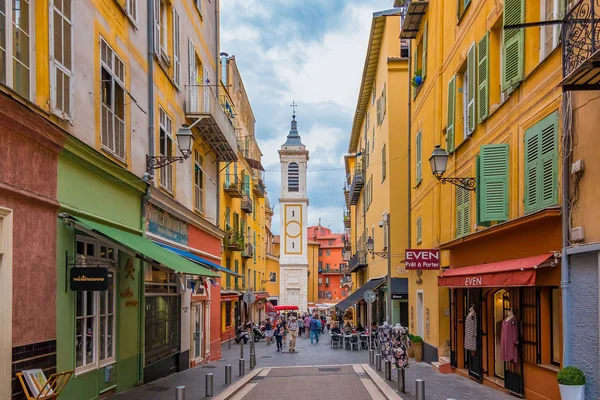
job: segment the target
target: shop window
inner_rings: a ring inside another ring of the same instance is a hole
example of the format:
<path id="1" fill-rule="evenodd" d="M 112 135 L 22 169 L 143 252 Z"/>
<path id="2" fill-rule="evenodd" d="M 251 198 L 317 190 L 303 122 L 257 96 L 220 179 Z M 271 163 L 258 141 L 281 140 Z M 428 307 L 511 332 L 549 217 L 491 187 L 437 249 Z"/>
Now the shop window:
<path id="1" fill-rule="evenodd" d="M 555 365 L 560 365 L 561 361 L 561 348 L 560 344 L 561 324 L 561 317 L 560 312 L 561 308 L 560 289 L 555 287 L 556 288 L 551 288 L 551 312 L 550 316 L 551 320 L 550 322 L 551 328 L 551 363 Z"/>
<path id="2" fill-rule="evenodd" d="M 101 61 L 101 138 L 102 148 L 122 161 L 125 161 L 126 155 L 126 146 L 125 99 L 125 64 L 116 54 L 102 37 L 100 41 Z"/>
<path id="3" fill-rule="evenodd" d="M 159 143 L 159 151 L 160 155 L 165 157 L 169 156 L 173 156 L 174 141 L 172 131 L 172 120 L 160 106 L 159 111 L 160 130 Z M 173 175 L 174 173 L 173 164 L 170 164 L 160 168 L 160 185 L 169 192 L 173 192 Z"/>
<path id="4" fill-rule="evenodd" d="M 539 289 L 532 287 L 522 288 L 522 297 L 521 301 L 522 307 L 521 315 L 522 327 L 523 351 L 523 361 L 537 364 L 541 362 L 541 358 L 538 338 L 541 333 L 540 330 L 540 316 L 538 311 L 539 299 Z"/>
<path id="5" fill-rule="evenodd" d="M 115 322 L 116 306 L 116 298 L 115 294 L 116 288 L 116 272 L 111 265 L 116 261 L 116 249 L 91 238 L 78 236 L 76 246 L 77 257 L 89 265 L 102 265 L 102 261 L 107 262 L 106 266 L 109 270 L 108 277 L 108 290 L 100 292 L 86 291 L 76 292 L 75 319 L 75 345 L 76 373 L 81 373 L 101 367 L 115 362 L 116 326 Z"/>
<path id="6" fill-rule="evenodd" d="M 49 47 L 50 53 L 50 86 L 51 90 L 50 99 L 51 111 L 62 119 L 73 119 L 74 84 L 73 79 L 73 41 L 72 0 L 51 0 L 50 37 L 53 39 Z M 13 14 L 17 19 L 14 26 L 15 32 L 14 37 L 17 42 L 15 50 L 21 54 L 22 50 L 28 51 L 27 29 L 28 21 L 27 13 L 29 9 L 29 1 L 13 1 L 13 7 L 18 5 Z M 21 57 L 16 57 L 14 65 L 14 76 L 20 76 L 22 80 L 28 76 L 28 63 Z M 19 85 L 25 89 L 29 84 L 25 86 Z"/>
<path id="7" fill-rule="evenodd" d="M 232 306 L 231 302 L 226 302 L 225 305 L 225 326 L 227 327 L 231 327 L 232 307 Z"/>
<path id="8" fill-rule="evenodd" d="M 195 208 L 197 212 L 204 213 L 204 181 L 203 162 L 203 158 L 201 154 L 196 150 L 194 160 L 194 194 Z"/>

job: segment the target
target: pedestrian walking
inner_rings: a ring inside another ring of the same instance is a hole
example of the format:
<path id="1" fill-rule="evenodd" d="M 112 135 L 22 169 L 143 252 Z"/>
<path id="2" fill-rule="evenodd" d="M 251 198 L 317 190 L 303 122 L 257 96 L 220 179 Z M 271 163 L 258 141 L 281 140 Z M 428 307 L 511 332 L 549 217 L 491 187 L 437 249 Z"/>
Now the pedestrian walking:
<path id="1" fill-rule="evenodd" d="M 314 343 L 314 341 L 319 342 L 319 333 L 321 329 L 321 323 L 320 318 L 319 320 L 317 316 L 316 313 L 310 321 L 310 333 L 311 343 Z"/>
<path id="2" fill-rule="evenodd" d="M 310 321 L 311 319 L 309 315 L 307 314 L 305 317 L 304 321 L 305 331 L 305 336 L 308 338 L 310 334 Z"/>
<path id="3" fill-rule="evenodd" d="M 273 325 L 270 318 L 266 319 L 265 328 L 266 341 L 267 345 L 271 345 L 272 341 L 273 333 Z"/>
<path id="4" fill-rule="evenodd" d="M 295 347 L 296 343 L 296 339 L 298 335 L 298 332 L 299 326 L 295 316 L 292 316 L 290 321 L 288 325 L 288 328 L 290 335 L 289 351 L 292 352 L 296 352 Z"/>
<path id="5" fill-rule="evenodd" d="M 283 346 L 287 346 L 287 324 L 286 317 L 284 316 L 282 316 L 281 321 L 281 323 L 283 327 Z"/>
<path id="6" fill-rule="evenodd" d="M 298 329 L 298 336 L 302 336 L 304 332 L 304 321 L 302 317 L 301 317 L 297 319 Z"/>
<path id="7" fill-rule="evenodd" d="M 274 335 L 275 335 L 276 342 L 277 346 L 277 350 L 276 351 L 278 352 L 282 351 L 283 347 L 283 341 L 282 343 L 284 330 L 282 323 L 278 323 L 275 329 Z"/>

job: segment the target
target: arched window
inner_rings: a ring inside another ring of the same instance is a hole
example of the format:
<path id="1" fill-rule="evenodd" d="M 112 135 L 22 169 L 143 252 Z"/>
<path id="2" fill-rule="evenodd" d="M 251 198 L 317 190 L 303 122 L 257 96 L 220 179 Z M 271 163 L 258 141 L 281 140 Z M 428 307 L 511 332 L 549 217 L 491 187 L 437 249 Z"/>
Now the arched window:
<path id="1" fill-rule="evenodd" d="M 298 192 L 299 190 L 299 168 L 298 163 L 293 162 L 288 165 L 288 191 L 291 192 Z"/>

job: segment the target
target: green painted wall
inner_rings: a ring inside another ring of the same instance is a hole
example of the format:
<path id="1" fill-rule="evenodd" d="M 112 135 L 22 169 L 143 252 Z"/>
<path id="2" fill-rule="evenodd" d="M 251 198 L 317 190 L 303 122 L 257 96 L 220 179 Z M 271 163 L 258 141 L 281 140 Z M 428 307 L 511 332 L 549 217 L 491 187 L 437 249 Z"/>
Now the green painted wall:
<path id="1" fill-rule="evenodd" d="M 113 376 L 111 382 L 106 383 L 104 367 L 72 378 L 61 396 L 61 400 L 78 400 L 97 399 L 99 394 L 114 387 L 118 391 L 133 387 L 135 383 L 143 378 L 140 366 L 142 354 L 142 343 L 141 312 L 143 305 L 143 273 L 140 262 L 133 255 L 119 251 L 116 294 L 117 298 L 116 319 L 116 362 L 113 366 Z M 118 177 L 107 174 L 106 165 L 92 165 L 84 161 L 78 162 L 70 152 L 59 157 L 58 178 L 58 197 L 64 211 L 71 213 L 74 208 L 80 210 L 89 217 L 95 216 L 137 229 L 141 228 L 141 192 L 138 187 L 128 187 L 117 182 L 122 179 L 132 179 L 130 174 L 125 171 Z M 57 353 L 57 371 L 75 370 L 75 308 L 76 294 L 70 290 L 65 291 L 68 274 L 66 267 L 66 254 L 73 256 L 75 252 L 75 229 L 65 225 L 61 219 L 57 219 Z M 131 259 L 135 268 L 134 279 L 126 277 L 125 265 Z M 133 297 L 125 298 L 119 295 L 129 287 L 133 293 Z M 138 301 L 138 305 L 127 307 L 126 301 Z"/>

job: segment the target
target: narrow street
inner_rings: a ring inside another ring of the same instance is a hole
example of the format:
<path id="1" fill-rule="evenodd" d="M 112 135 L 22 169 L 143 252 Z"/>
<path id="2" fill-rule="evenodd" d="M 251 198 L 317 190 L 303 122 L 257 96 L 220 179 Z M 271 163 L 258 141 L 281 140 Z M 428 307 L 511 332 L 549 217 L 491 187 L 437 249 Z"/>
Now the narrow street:
<path id="1" fill-rule="evenodd" d="M 256 345 L 257 369 L 264 368 L 261 372 L 236 394 L 232 399 L 266 399 L 276 390 L 283 398 L 290 398 L 294 400 L 324 398 L 325 393 L 336 393 L 335 397 L 358 399 L 375 399 L 384 398 L 360 369 L 361 365 L 368 364 L 368 350 L 350 351 L 339 349 L 331 349 L 326 334 L 321 336 L 321 343 L 311 345 L 307 338 L 299 338 L 297 342 L 297 353 L 289 353 L 285 347 L 283 353 L 276 352 L 276 346 L 267 346 L 263 340 Z M 199 399 L 205 396 L 205 375 L 213 372 L 215 398 L 231 385 L 225 385 L 225 365 L 232 365 L 232 386 L 241 380 L 238 374 L 238 363 L 240 356 L 240 346 L 233 343 L 230 351 L 226 343 L 222 348 L 223 359 L 215 362 L 178 373 L 137 388 L 122 392 L 109 398 L 111 400 L 172 400 L 175 395 L 175 388 L 182 385 L 186 387 L 186 399 Z M 410 368 L 406 370 L 406 394 L 399 394 L 402 400 L 416 400 L 415 387 L 415 379 L 424 379 L 426 384 L 426 400 L 464 399 L 491 400 L 514 399 L 514 397 L 455 374 L 441 374 L 432 370 L 428 363 L 417 363 L 412 360 Z M 396 371 L 392 370 L 392 381 L 384 381 L 383 371 L 379 372 L 380 382 L 386 382 L 393 392 L 397 389 Z M 244 347 L 244 358 L 249 360 L 249 345 Z M 249 362 L 246 360 L 246 377 L 253 371 L 249 369 Z M 351 392 L 352 397 L 343 396 Z"/>

